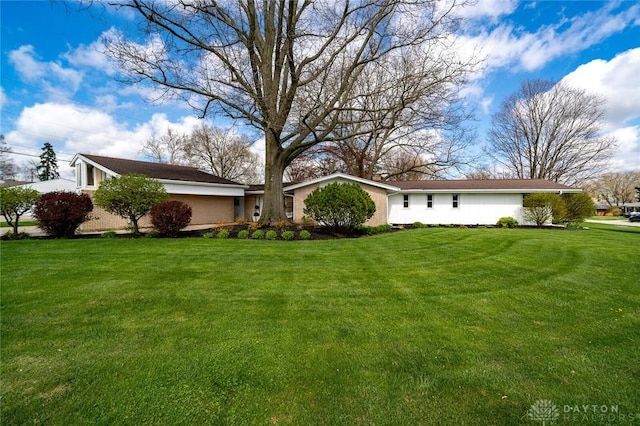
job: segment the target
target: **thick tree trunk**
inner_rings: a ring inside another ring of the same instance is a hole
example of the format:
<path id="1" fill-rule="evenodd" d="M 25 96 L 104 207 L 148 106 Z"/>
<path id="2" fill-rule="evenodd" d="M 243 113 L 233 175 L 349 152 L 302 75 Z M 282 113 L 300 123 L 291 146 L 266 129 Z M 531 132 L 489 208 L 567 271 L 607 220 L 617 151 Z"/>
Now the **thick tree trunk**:
<path id="1" fill-rule="evenodd" d="M 283 188 L 283 176 L 286 165 L 285 156 L 280 148 L 276 136 L 269 132 L 266 132 L 265 178 L 265 191 L 263 201 L 263 206 L 259 224 L 267 225 L 279 220 L 287 220 L 285 206 Z"/>

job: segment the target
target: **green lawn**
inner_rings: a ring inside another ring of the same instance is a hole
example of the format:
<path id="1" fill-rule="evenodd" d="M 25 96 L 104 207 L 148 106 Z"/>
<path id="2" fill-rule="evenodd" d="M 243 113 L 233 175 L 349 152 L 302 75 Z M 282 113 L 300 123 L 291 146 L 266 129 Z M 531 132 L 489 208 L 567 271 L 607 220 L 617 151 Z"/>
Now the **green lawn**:
<path id="1" fill-rule="evenodd" d="M 543 424 L 528 417 L 528 409 L 539 400 L 550 400 L 559 408 L 559 424 L 605 424 L 593 412 L 569 418 L 564 405 L 614 405 L 618 411 L 614 423 L 626 424 L 618 416 L 636 416 L 633 424 L 640 422 L 640 229 L 591 224 L 588 231 L 429 228 L 356 239 L 295 242 L 203 239 L 111 239 L 2 241 L 1 246 L 1 410 L 0 424 L 84 425 L 89 424 L 229 424 L 524 425 Z"/>

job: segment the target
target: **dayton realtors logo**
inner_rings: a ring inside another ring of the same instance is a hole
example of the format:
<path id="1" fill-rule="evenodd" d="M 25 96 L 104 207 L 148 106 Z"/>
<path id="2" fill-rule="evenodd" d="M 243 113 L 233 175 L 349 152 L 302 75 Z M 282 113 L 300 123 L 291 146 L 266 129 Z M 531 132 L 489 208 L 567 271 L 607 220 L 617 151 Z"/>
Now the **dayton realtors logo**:
<path id="1" fill-rule="evenodd" d="M 560 421 L 564 423 L 574 422 L 578 423 L 591 422 L 607 424 L 615 423 L 619 422 L 632 423 L 640 421 L 640 413 L 621 413 L 617 405 L 594 404 L 570 405 L 566 404 L 561 407 L 563 412 L 550 400 L 538 400 L 527 410 L 527 415 L 530 420 L 541 422 L 543 426 L 548 422 L 553 422 Z"/>
<path id="2" fill-rule="evenodd" d="M 545 425 L 547 421 L 556 421 L 560 416 L 559 411 L 556 406 L 552 401 L 548 400 L 538 400 L 531 406 L 527 413 L 529 418 L 534 421 L 541 421 L 543 426 Z"/>

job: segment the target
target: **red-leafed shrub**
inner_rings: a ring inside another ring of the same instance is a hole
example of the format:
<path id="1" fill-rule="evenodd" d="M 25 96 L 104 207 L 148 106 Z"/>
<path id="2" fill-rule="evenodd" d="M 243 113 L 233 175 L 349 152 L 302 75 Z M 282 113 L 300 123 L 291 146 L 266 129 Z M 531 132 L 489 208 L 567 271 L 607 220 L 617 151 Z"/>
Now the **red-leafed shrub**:
<path id="1" fill-rule="evenodd" d="M 39 226 L 46 233 L 51 236 L 58 238 L 72 238 L 80 225 L 89 219 L 89 215 L 93 208 L 93 204 L 89 195 L 63 191 L 53 192 L 42 194 L 36 202 L 33 211 L 33 215 L 39 222 Z"/>
<path id="2" fill-rule="evenodd" d="M 166 201 L 156 205 L 151 209 L 150 213 L 152 225 L 161 235 L 175 237 L 179 231 L 189 225 L 192 215 L 192 208 L 187 204 L 180 201 Z"/>

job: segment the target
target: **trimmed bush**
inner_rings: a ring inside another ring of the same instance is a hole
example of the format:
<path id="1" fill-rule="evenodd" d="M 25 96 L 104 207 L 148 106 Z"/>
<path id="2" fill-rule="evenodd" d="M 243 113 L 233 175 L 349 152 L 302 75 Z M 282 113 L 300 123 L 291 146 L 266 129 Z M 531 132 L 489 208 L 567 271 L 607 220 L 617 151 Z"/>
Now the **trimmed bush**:
<path id="1" fill-rule="evenodd" d="M 237 235 L 237 238 L 240 239 L 248 239 L 250 234 L 248 230 L 240 230 Z"/>
<path id="2" fill-rule="evenodd" d="M 266 232 L 265 237 L 268 240 L 275 240 L 277 237 L 277 231 L 273 230 L 270 230 Z"/>
<path id="3" fill-rule="evenodd" d="M 287 231 L 282 232 L 281 237 L 284 240 L 293 240 L 295 237 L 295 232 L 289 230 Z"/>
<path id="4" fill-rule="evenodd" d="M 150 211 L 151 222 L 153 226 L 161 235 L 166 236 L 173 237 L 177 236 L 180 230 L 186 227 L 190 223 L 192 215 L 192 210 L 189 205 L 181 201 L 174 200 L 162 202 L 154 206 Z"/>
<path id="5" fill-rule="evenodd" d="M 118 235 L 117 234 L 115 231 L 109 231 L 101 234 L 101 238 L 109 239 L 114 238 Z"/>
<path id="6" fill-rule="evenodd" d="M 413 223 L 413 228 L 419 229 L 422 228 L 426 228 L 426 225 L 424 223 L 417 221 Z"/>
<path id="7" fill-rule="evenodd" d="M 33 205 L 40 196 L 37 190 L 31 188 L 15 187 L 0 187 L 0 211 L 5 219 L 7 224 L 12 227 L 13 232 L 5 235 L 5 239 L 17 239 L 19 234 L 18 230 L 20 217 L 32 208 Z"/>
<path id="8" fill-rule="evenodd" d="M 214 238 L 216 235 L 216 233 L 212 231 L 210 231 L 203 234 L 203 237 L 209 239 Z"/>
<path id="9" fill-rule="evenodd" d="M 117 177 L 113 177 L 102 181 L 99 186 L 94 195 L 94 201 L 97 206 L 101 207 L 110 212 L 130 221 L 133 231 L 136 235 L 140 234 L 139 225 L 139 220 L 148 213 L 156 205 L 166 201 L 169 197 L 162 183 L 155 179 L 146 176 L 134 174 L 124 174 Z"/>
<path id="10" fill-rule="evenodd" d="M 336 182 L 314 190 L 305 200 L 305 204 L 304 213 L 309 216 L 322 226 L 327 227 L 336 231 L 352 232 L 373 216 L 376 210 L 375 204 L 367 192 L 362 189 L 359 184 L 348 184 Z"/>
<path id="11" fill-rule="evenodd" d="M 499 227 L 506 228 L 516 228 L 518 225 L 518 221 L 511 217 L 503 217 L 498 220 L 496 225 Z"/>
<path id="12" fill-rule="evenodd" d="M 265 234 L 265 233 L 263 230 L 259 229 L 257 230 L 256 230 L 251 234 L 251 238 L 254 239 L 260 239 L 264 238 Z"/>
<path id="13" fill-rule="evenodd" d="M 310 239 L 311 235 L 311 233 L 310 232 L 306 230 L 303 230 L 299 232 L 299 235 L 300 239 L 305 240 Z"/>
<path id="14" fill-rule="evenodd" d="M 525 196 L 523 203 L 523 216 L 527 221 L 534 222 L 536 226 L 541 227 L 546 223 L 553 220 L 563 220 L 565 213 L 565 208 L 562 199 L 559 195 L 552 193 L 532 193 Z"/>
<path id="15" fill-rule="evenodd" d="M 225 239 L 229 238 L 230 234 L 230 231 L 225 229 L 221 229 L 223 230 L 220 230 L 216 237 L 217 238 L 221 239 Z"/>
<path id="16" fill-rule="evenodd" d="M 47 235 L 58 238 L 72 238 L 80 225 L 89 219 L 89 215 L 93 208 L 93 204 L 89 195 L 65 191 L 58 191 L 42 194 L 36 202 L 33 211 L 33 216 L 38 219 L 40 227 Z"/>
<path id="17" fill-rule="evenodd" d="M 564 201 L 565 209 L 564 221 L 574 223 L 581 222 L 585 219 L 593 215 L 595 211 L 595 207 L 592 199 L 586 193 L 567 193 L 562 195 L 562 200 Z"/>

